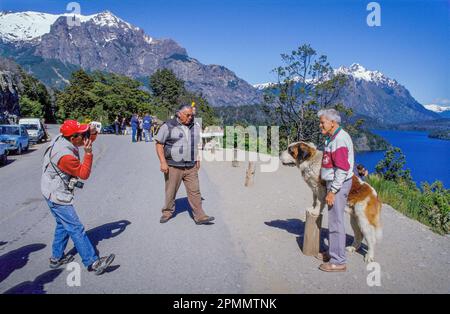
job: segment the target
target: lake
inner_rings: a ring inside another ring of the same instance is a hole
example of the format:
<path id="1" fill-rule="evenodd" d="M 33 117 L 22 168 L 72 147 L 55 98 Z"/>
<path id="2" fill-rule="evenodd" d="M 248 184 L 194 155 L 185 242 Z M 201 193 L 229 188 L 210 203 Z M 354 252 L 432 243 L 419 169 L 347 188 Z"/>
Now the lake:
<path id="1" fill-rule="evenodd" d="M 387 140 L 392 145 L 401 149 L 406 157 L 406 164 L 405 168 L 409 168 L 413 179 L 419 186 L 421 182 L 426 181 L 430 183 L 439 180 L 443 182 L 446 188 L 450 188 L 450 141 L 428 138 L 428 132 L 412 131 L 398 131 L 372 130 L 372 132 L 381 136 Z M 373 172 L 378 161 L 384 158 L 384 152 L 369 152 L 365 153 L 360 153 L 356 155 L 356 164 L 362 164 L 371 172 Z"/>

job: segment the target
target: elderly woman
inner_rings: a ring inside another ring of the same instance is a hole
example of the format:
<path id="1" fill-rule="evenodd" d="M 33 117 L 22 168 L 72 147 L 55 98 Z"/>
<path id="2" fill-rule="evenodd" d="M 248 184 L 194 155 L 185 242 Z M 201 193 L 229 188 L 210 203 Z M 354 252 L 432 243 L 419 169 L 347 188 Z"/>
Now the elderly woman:
<path id="1" fill-rule="evenodd" d="M 332 109 L 319 110 L 318 115 L 320 119 L 320 126 L 322 134 L 326 136 L 321 169 L 321 177 L 326 183 L 327 190 L 326 201 L 328 206 L 329 234 L 329 253 L 324 255 L 324 263 L 320 265 L 319 269 L 328 272 L 339 272 L 346 271 L 346 257 L 345 253 L 346 241 L 346 236 L 344 224 L 344 211 L 352 184 L 352 180 L 354 164 L 354 153 L 352 140 L 348 133 L 340 127 L 341 118 L 338 112 Z"/>

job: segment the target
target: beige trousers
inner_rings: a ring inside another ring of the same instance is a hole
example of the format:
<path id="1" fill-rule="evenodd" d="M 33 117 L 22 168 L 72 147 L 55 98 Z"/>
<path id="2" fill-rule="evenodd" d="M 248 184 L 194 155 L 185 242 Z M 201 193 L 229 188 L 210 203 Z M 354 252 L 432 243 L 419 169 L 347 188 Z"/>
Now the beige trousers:
<path id="1" fill-rule="evenodd" d="M 189 203 L 193 210 L 194 219 L 197 221 L 206 215 L 202 207 L 202 201 L 199 184 L 198 171 L 197 167 L 187 168 L 178 168 L 169 166 L 169 173 L 164 174 L 165 182 L 165 203 L 162 210 L 163 216 L 168 217 L 172 216 L 175 210 L 175 200 L 177 192 L 182 182 L 184 183 L 188 198 Z"/>

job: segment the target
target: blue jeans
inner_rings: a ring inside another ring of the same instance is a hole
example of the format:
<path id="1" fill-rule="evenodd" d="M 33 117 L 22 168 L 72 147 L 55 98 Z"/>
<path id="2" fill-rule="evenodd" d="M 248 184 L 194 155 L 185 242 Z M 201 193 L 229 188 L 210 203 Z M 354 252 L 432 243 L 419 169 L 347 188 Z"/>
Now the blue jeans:
<path id="1" fill-rule="evenodd" d="M 132 128 L 132 142 L 136 142 L 137 130 L 137 128 Z"/>
<path id="2" fill-rule="evenodd" d="M 143 129 L 145 141 L 147 142 L 152 141 L 152 135 L 150 130 L 144 129 Z"/>
<path id="3" fill-rule="evenodd" d="M 80 256 L 85 267 L 92 265 L 98 258 L 94 249 L 85 231 L 84 227 L 80 221 L 73 206 L 74 205 L 62 205 L 56 204 L 47 199 L 46 200 L 48 205 L 52 213 L 56 220 L 56 226 L 52 249 L 52 258 L 57 260 L 64 256 L 64 251 L 67 245 L 70 236 Z"/>

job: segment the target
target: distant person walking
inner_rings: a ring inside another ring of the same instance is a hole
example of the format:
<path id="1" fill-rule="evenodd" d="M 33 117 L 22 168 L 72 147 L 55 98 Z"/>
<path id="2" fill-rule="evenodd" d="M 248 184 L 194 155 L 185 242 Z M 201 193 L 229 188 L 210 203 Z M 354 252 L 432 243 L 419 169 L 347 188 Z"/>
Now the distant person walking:
<path id="1" fill-rule="evenodd" d="M 138 125 L 137 136 L 137 140 L 138 142 L 142 141 L 143 127 L 143 121 L 142 117 L 138 116 Z"/>
<path id="2" fill-rule="evenodd" d="M 127 134 L 126 130 L 127 126 L 125 117 L 123 117 L 121 123 L 121 129 L 122 135 L 127 135 L 126 132 Z"/>
<path id="3" fill-rule="evenodd" d="M 139 122 L 136 114 L 133 114 L 130 122 L 132 130 L 132 142 L 136 142 L 137 130 L 138 130 Z"/>
<path id="4" fill-rule="evenodd" d="M 329 253 L 323 256 L 324 263 L 320 265 L 319 269 L 326 272 L 341 272 L 346 271 L 346 237 L 344 219 L 344 211 L 346 206 L 349 193 L 352 185 L 352 181 L 354 162 L 354 152 L 352 140 L 349 134 L 340 127 L 341 118 L 338 111 L 334 109 L 325 109 L 318 112 L 320 120 L 320 127 L 322 134 L 326 136 L 321 169 L 321 177 L 326 183 L 327 193 L 326 198 L 326 202 L 328 206 L 329 228 Z"/>
<path id="5" fill-rule="evenodd" d="M 161 127 L 155 137 L 156 142 L 156 150 L 160 163 L 160 170 L 164 173 L 165 187 L 165 203 L 162 209 L 162 216 L 159 223 L 166 223 L 173 216 L 175 209 L 175 202 L 176 194 L 182 182 L 184 183 L 188 197 L 189 204 L 191 205 L 193 212 L 194 220 L 196 224 L 207 224 L 213 221 L 214 217 L 207 216 L 203 210 L 198 173 L 200 166 L 200 162 L 198 159 L 198 144 L 200 140 L 200 128 L 198 124 L 194 123 L 192 108 L 190 105 L 181 105 L 177 112 L 176 117 L 165 122 Z"/>
<path id="6" fill-rule="evenodd" d="M 143 120 L 143 127 L 144 137 L 146 142 L 152 142 L 152 135 L 151 131 L 152 125 L 152 120 L 151 116 L 147 113 L 144 117 Z"/>
<path id="7" fill-rule="evenodd" d="M 118 135 L 119 135 L 119 131 L 121 130 L 119 130 L 120 126 L 119 117 L 117 116 L 114 122 L 115 134 Z"/>

